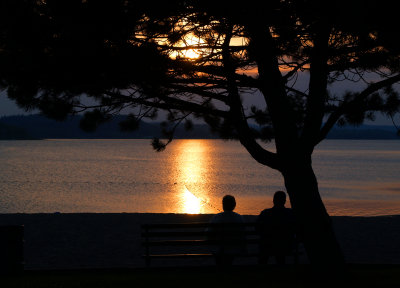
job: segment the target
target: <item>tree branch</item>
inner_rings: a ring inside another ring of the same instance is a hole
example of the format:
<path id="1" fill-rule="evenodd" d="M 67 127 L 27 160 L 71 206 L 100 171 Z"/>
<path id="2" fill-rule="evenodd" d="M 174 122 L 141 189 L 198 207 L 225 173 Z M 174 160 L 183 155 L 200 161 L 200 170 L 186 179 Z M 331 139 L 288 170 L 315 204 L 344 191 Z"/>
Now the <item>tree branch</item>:
<path id="1" fill-rule="evenodd" d="M 315 34 L 314 44 L 311 51 L 310 62 L 310 71 L 309 94 L 307 100 L 306 117 L 305 115 L 304 125 L 301 137 L 301 141 L 305 149 L 310 153 L 313 152 L 315 140 L 318 136 L 318 132 L 320 131 L 324 115 L 324 108 L 326 100 L 327 92 L 328 62 L 328 45 L 331 28 L 327 24 L 323 22 Z"/>
<path id="2" fill-rule="evenodd" d="M 228 118 L 229 112 L 225 111 L 198 104 L 167 96 L 157 95 L 157 97 L 145 98 L 131 96 L 127 96 L 117 92 L 108 91 L 105 94 L 115 98 L 123 99 L 126 103 L 130 103 L 142 105 L 149 107 L 159 108 L 165 110 L 176 109 L 176 110 L 192 112 L 200 114 L 206 114 L 224 118 Z M 151 102 L 150 99 L 155 99 Z"/>
<path id="3" fill-rule="evenodd" d="M 379 82 L 374 83 L 369 85 L 366 89 L 359 93 L 352 101 L 348 102 L 343 102 L 335 111 L 331 113 L 328 119 L 322 128 L 314 145 L 314 146 L 324 140 L 330 131 L 340 118 L 340 117 L 346 113 L 347 109 L 353 105 L 358 103 L 373 93 L 379 90 L 394 84 L 400 81 L 400 74 L 395 75 Z"/>
<path id="4" fill-rule="evenodd" d="M 247 123 L 245 114 L 244 114 L 239 92 L 235 78 L 235 69 L 231 61 L 231 55 L 229 49 L 229 45 L 231 38 L 230 29 L 229 29 L 224 41 L 223 50 L 223 60 L 229 96 L 230 101 L 229 102 L 231 117 L 232 122 L 238 131 L 239 137 L 239 141 L 256 161 L 262 164 L 278 170 L 280 169 L 279 163 L 277 155 L 261 147 L 257 142 Z"/>
<path id="5" fill-rule="evenodd" d="M 258 66 L 260 89 L 267 104 L 267 107 L 271 117 L 275 134 L 275 141 L 278 154 L 287 155 L 291 154 L 298 148 L 296 144 L 298 141 L 297 129 L 293 111 L 288 98 L 285 86 L 286 82 L 279 69 L 279 65 L 276 48 L 269 28 L 256 21 L 248 26 L 248 30 L 250 38 L 250 48 L 255 61 Z"/>

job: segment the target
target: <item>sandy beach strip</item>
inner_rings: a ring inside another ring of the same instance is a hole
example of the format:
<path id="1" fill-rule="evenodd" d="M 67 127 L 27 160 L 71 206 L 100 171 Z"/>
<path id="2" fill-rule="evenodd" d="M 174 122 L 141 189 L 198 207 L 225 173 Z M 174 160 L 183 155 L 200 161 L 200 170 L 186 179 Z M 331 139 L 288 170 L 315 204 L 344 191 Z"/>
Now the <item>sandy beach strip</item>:
<path id="1" fill-rule="evenodd" d="M 0 225 L 24 225 L 24 235 L 25 245 L 24 249 L 25 269 L 68 269 L 91 268 L 127 268 L 144 267 L 143 250 L 141 243 L 141 225 L 149 223 L 168 223 L 207 222 L 212 215 L 203 214 L 199 215 L 178 214 L 128 213 L 109 213 L 56 213 L 54 214 L 0 214 Z M 400 216 L 356 217 L 332 216 L 337 237 L 341 245 L 348 263 L 387 264 L 400 264 Z M 246 221 L 254 221 L 256 216 L 250 215 L 244 217 Z M 304 263 L 308 262 L 304 253 L 301 259 Z M 157 263 L 158 266 L 175 264 L 174 263 Z M 203 262 L 207 265 L 212 263 Z"/>

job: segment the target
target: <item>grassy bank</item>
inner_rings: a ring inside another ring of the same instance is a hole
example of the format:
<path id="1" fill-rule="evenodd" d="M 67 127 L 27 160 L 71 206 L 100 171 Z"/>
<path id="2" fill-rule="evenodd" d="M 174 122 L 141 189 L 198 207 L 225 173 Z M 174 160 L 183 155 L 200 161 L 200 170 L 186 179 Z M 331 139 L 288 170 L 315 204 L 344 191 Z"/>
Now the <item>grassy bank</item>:
<path id="1" fill-rule="evenodd" d="M 29 271 L 20 275 L 1 277 L 1 287 L 20 288 L 38 287 L 45 288 L 56 287 L 61 288 L 65 287 L 72 288 L 134 287 L 136 288 L 147 287 L 177 288 L 182 287 L 198 288 L 221 287 L 268 287 L 272 288 L 285 287 L 359 287 L 367 288 L 372 287 L 399 287 L 400 279 L 400 265 L 391 266 L 379 265 L 353 265 L 348 267 L 348 273 L 346 278 L 340 279 L 333 273 L 329 273 L 325 276 L 317 275 L 305 266 L 295 268 L 291 267 L 283 269 L 278 269 L 274 267 L 267 267 L 267 269 L 253 268 L 237 269 L 227 272 L 219 272 L 212 268 L 205 269 L 187 268 L 178 269 L 124 270 L 82 271 Z"/>

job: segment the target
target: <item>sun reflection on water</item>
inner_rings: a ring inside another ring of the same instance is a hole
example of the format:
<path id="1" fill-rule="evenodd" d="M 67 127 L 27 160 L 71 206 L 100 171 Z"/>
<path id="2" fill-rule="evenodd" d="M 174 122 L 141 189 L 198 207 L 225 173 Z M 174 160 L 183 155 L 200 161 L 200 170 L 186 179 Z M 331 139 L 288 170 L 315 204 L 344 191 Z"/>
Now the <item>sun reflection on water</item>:
<path id="1" fill-rule="evenodd" d="M 208 188 L 210 174 L 208 164 L 210 155 L 209 154 L 209 148 L 205 142 L 200 140 L 184 140 L 179 143 L 178 149 L 179 153 L 176 159 L 177 171 L 178 171 L 177 180 L 178 185 L 177 196 L 177 206 L 178 213 L 187 213 L 192 214 L 205 213 L 207 201 L 206 200 L 209 193 Z"/>
<path id="2" fill-rule="evenodd" d="M 198 198 L 185 187 L 184 192 L 182 195 L 183 205 L 182 204 L 183 213 L 193 214 L 197 214 L 201 212 L 201 199 Z"/>

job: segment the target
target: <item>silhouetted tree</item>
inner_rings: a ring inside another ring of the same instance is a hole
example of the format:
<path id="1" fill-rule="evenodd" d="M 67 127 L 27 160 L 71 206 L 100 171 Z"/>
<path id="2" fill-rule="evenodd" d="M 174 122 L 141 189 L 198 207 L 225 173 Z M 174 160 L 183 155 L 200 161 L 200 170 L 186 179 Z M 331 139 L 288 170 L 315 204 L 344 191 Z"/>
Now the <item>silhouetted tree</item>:
<path id="1" fill-rule="evenodd" d="M 399 110 L 399 95 L 392 86 L 400 81 L 399 60 L 400 49 L 396 42 L 399 32 L 394 30 L 397 10 L 390 1 L 335 1 L 327 3 L 313 0 L 291 1 L 245 1 L 239 7 L 225 1 L 167 1 L 161 6 L 156 2 L 122 1 L 83 1 L 61 0 L 25 1 L 6 1 L 1 10 L 0 67 L 0 84 L 8 90 L 8 96 L 27 109 L 38 108 L 46 115 L 60 119 L 71 113 L 87 112 L 82 128 L 92 129 L 123 109 L 131 108 L 132 113 L 122 125 L 124 129 L 134 129 L 142 117 L 154 117 L 160 109 L 168 112 L 165 126 L 166 142 L 155 139 L 152 145 L 160 152 L 173 138 L 174 127 L 184 122 L 189 129 L 193 118 L 201 118 L 225 138 L 238 139 L 255 160 L 282 173 L 294 212 L 300 221 L 305 247 L 312 263 L 320 265 L 344 264 L 344 260 L 332 228 L 330 218 L 320 197 L 317 180 L 312 167 L 312 154 L 315 146 L 323 140 L 334 125 L 361 124 L 366 118 L 373 120 L 377 111 L 393 118 Z M 334 95 L 332 87 L 341 81 L 359 83 L 358 90 Z M 266 150 L 258 140 L 275 141 L 276 152 Z M 263 104 L 247 104 L 258 95 L 263 100 Z M 261 129 L 252 129 L 250 123 L 257 123 Z M 306 79 L 307 85 L 301 85 L 305 81 L 296 81 L 300 77 Z"/>

